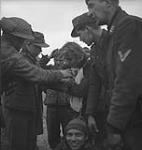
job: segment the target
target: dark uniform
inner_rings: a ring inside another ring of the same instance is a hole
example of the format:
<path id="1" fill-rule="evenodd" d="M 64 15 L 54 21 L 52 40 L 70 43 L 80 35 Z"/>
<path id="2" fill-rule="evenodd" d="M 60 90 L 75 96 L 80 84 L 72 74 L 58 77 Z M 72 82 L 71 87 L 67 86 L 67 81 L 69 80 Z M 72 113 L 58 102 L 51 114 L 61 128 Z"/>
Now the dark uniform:
<path id="1" fill-rule="evenodd" d="M 94 44 L 91 48 L 92 58 L 92 67 L 90 72 L 89 83 L 89 88 L 88 92 L 87 103 L 86 112 L 87 116 L 91 115 L 94 116 L 97 126 L 98 130 L 99 128 L 99 133 L 95 133 L 97 147 L 103 149 L 103 140 L 105 139 L 106 135 L 106 128 L 105 130 L 106 122 L 106 117 L 108 112 L 108 108 L 109 104 L 108 99 L 109 97 L 107 92 L 108 86 L 107 72 L 106 63 L 106 51 L 103 46 L 104 46 L 104 43 L 107 42 L 108 35 L 107 34 L 105 30 L 104 32 L 99 42 L 100 43 Z"/>
<path id="2" fill-rule="evenodd" d="M 88 93 L 89 83 L 89 78 L 91 67 L 91 62 L 90 60 L 86 60 L 86 61 L 82 68 L 83 70 L 83 78 L 79 84 L 74 83 L 73 85 L 72 83 L 72 87 L 71 85 L 68 90 L 69 90 L 68 93 L 73 96 L 80 97 L 78 98 L 83 98 L 82 101 L 82 106 L 80 114 L 81 116 L 85 116 L 86 106 Z"/>
<path id="3" fill-rule="evenodd" d="M 142 90 L 142 70 L 141 66 L 142 62 L 142 21 L 139 17 L 130 16 L 125 12 L 119 8 L 118 8 L 108 28 L 108 31 L 110 35 L 107 57 L 107 63 L 109 75 L 109 81 L 110 85 L 109 86 L 112 93 L 110 104 L 109 113 L 107 119 L 110 128 L 109 129 L 116 133 L 121 133 L 124 139 L 124 143 L 127 148 L 133 150 L 141 150 L 142 148 Z"/>
<path id="4" fill-rule="evenodd" d="M 93 44 L 91 47 L 90 54 L 91 52 L 90 58 L 91 56 L 91 68 L 89 71 L 89 75 L 87 95 L 87 99 L 86 112 L 85 112 L 87 116 L 94 116 L 96 121 L 99 132 L 97 135 L 92 132 L 91 131 L 92 136 L 94 136 L 96 137 L 96 141 L 95 141 L 98 147 L 102 147 L 102 142 L 104 138 L 105 132 L 106 115 L 107 115 L 108 106 L 107 97 L 106 99 L 108 84 L 107 76 L 106 61 L 106 55 L 105 44 L 107 41 L 108 33 L 104 30 L 102 35 L 99 39 L 99 40 L 92 38 L 92 33 L 87 30 L 86 26 L 89 26 L 96 30 L 98 29 L 98 26 L 96 24 L 96 20 L 92 18 L 85 13 L 73 19 L 73 24 L 74 28 L 71 35 L 74 37 L 79 36 L 81 37 L 83 35 L 77 34 L 79 33 L 75 31 L 80 31 L 80 30 L 84 31 L 84 37 L 86 32 L 87 36 L 90 38 L 87 42 L 85 39 L 85 41 L 87 44 Z M 91 42 L 89 43 L 88 42 L 89 40 Z"/>
<path id="5" fill-rule="evenodd" d="M 33 95 L 34 90 L 32 85 L 34 84 L 32 83 L 43 83 L 48 85 L 48 87 L 52 84 L 59 82 L 63 76 L 61 72 L 59 71 L 44 70 L 31 63 L 20 54 L 17 45 L 14 45 L 11 38 L 16 36 L 19 41 L 18 45 L 21 41 L 21 45 L 18 46 L 20 48 L 25 38 L 26 39 L 30 39 L 30 38 L 27 37 L 30 36 L 33 38 L 32 34 L 32 30 L 29 24 L 23 20 L 19 18 L 13 18 L 2 18 L 1 22 L 3 29 L 3 33 L 1 41 L 1 58 L 2 76 L 3 94 L 5 98 L 4 103 L 6 109 L 6 113 L 5 114 L 7 117 L 6 126 L 8 126 L 8 135 L 10 143 L 10 150 L 33 150 L 33 146 L 29 147 L 28 148 L 26 143 L 31 142 L 33 137 L 31 136 L 29 140 L 25 141 L 20 141 L 18 140 L 28 136 L 27 134 L 28 134 L 27 130 L 21 130 L 22 134 L 17 133 L 18 129 L 21 129 L 21 127 L 25 127 L 27 125 L 30 130 L 33 126 L 28 126 L 29 124 L 32 125 L 33 117 L 33 116 L 30 112 L 36 113 L 35 112 L 35 106 L 34 102 L 35 95 Z M 20 120 L 22 115 L 23 120 L 17 124 L 16 120 Z M 34 133 L 32 129 L 31 131 L 31 135 L 36 133 Z M 30 34 L 28 35 L 28 29 L 31 33 L 31 35 Z M 28 96 L 30 100 L 28 100 L 26 96 Z M 22 33 L 25 31 L 27 33 Z M 22 84 L 18 83 L 22 82 Z M 23 111 L 18 111 L 21 110 Z"/>

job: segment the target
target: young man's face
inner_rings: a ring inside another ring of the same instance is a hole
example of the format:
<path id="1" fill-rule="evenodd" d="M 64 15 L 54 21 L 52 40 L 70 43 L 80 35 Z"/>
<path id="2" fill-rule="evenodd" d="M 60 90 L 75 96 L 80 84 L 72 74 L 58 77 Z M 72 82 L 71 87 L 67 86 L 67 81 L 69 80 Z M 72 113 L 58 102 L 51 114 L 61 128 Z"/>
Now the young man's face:
<path id="1" fill-rule="evenodd" d="M 84 28 L 77 31 L 79 36 L 80 40 L 81 41 L 85 43 L 89 46 L 92 44 L 94 39 L 93 40 L 93 35 L 85 26 Z"/>
<path id="2" fill-rule="evenodd" d="M 65 138 L 66 136 L 66 139 L 67 143 L 71 150 L 77 150 L 81 149 L 83 145 L 84 145 L 87 139 L 87 138 L 84 132 L 81 131 L 76 129 L 69 129 L 67 132 Z"/>
<path id="3" fill-rule="evenodd" d="M 108 4 L 106 1 L 98 0 L 89 0 L 87 4 L 89 12 L 93 17 L 98 19 L 99 20 L 99 24 L 102 25 L 106 24 L 107 22 L 108 7 L 107 3 Z"/>

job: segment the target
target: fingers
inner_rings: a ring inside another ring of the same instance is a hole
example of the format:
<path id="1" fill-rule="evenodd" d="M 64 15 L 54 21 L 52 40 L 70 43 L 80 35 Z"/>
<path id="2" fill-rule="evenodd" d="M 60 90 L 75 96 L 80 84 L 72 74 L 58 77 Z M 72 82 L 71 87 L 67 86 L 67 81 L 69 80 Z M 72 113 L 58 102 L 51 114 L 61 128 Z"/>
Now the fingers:
<path id="1" fill-rule="evenodd" d="M 97 126 L 97 124 L 94 117 L 90 116 L 89 115 L 88 122 L 88 126 L 90 129 L 90 130 L 94 132 L 94 130 L 97 134 L 99 131 L 99 130 Z"/>
<path id="2" fill-rule="evenodd" d="M 63 78 L 72 78 L 72 74 L 70 70 L 68 69 L 64 70 L 60 70 L 61 74 L 62 72 Z"/>
<path id="3" fill-rule="evenodd" d="M 95 121 L 91 126 L 92 131 L 95 131 L 97 134 L 99 131 L 99 130 Z"/>

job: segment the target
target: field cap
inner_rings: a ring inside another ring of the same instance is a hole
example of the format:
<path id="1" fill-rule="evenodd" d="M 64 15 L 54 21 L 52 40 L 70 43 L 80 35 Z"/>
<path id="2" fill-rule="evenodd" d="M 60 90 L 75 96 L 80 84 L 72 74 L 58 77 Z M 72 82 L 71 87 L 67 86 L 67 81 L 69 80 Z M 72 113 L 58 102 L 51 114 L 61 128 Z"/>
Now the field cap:
<path id="1" fill-rule="evenodd" d="M 87 25 L 90 25 L 95 27 L 96 25 L 96 20 L 90 16 L 89 17 L 88 13 L 85 13 L 76 17 L 72 20 L 73 28 L 72 33 L 71 31 L 71 36 L 74 37 L 78 37 L 79 36 L 77 32 L 79 29 L 83 28 Z"/>
<path id="2" fill-rule="evenodd" d="M 46 43 L 45 42 L 45 41 L 43 33 L 37 32 L 33 32 L 34 37 L 35 39 L 31 41 L 31 43 L 37 46 L 42 47 L 48 47 L 50 46 Z"/>
<path id="3" fill-rule="evenodd" d="M 12 17 L 8 18 L 4 17 L 0 20 L 1 27 L 3 32 L 14 35 L 15 36 L 25 39 L 33 40 L 34 38 L 33 36 L 33 32 L 30 24 L 23 19 L 21 18 L 16 17 Z"/>

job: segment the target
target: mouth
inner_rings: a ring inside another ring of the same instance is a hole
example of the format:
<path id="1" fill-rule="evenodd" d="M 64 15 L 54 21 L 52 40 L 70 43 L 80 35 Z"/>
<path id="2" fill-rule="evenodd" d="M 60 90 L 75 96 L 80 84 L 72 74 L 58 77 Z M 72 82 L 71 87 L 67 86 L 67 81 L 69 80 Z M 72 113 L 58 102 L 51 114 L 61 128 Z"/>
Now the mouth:
<path id="1" fill-rule="evenodd" d="M 75 143 L 71 143 L 72 147 L 76 148 L 77 146 L 78 148 L 78 143 L 74 142 Z"/>

